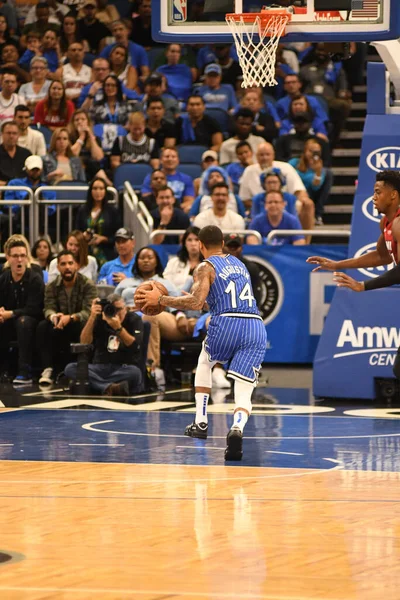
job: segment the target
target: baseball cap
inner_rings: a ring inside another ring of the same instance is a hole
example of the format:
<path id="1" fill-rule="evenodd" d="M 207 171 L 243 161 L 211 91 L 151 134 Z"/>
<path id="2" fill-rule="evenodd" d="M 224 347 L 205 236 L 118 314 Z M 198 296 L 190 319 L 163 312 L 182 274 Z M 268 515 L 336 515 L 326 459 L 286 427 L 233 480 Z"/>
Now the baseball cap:
<path id="1" fill-rule="evenodd" d="M 227 246 L 233 245 L 236 246 L 242 246 L 243 242 L 241 236 L 237 234 L 233 233 L 229 234 L 224 237 L 224 244 Z"/>
<path id="2" fill-rule="evenodd" d="M 145 81 L 145 85 L 153 84 L 157 85 L 161 85 L 162 83 L 162 78 L 160 74 L 156 73 L 152 73 Z"/>
<path id="3" fill-rule="evenodd" d="M 119 228 L 115 234 L 115 238 L 129 239 L 133 239 L 135 238 L 134 234 L 130 229 L 124 228 Z"/>
<path id="4" fill-rule="evenodd" d="M 204 71 L 205 75 L 212 73 L 216 73 L 220 75 L 222 74 L 222 70 L 220 65 L 216 63 L 212 63 L 208 65 L 207 65 Z"/>
<path id="5" fill-rule="evenodd" d="M 207 158 L 211 158 L 214 160 L 218 160 L 218 155 L 216 151 L 210 150 L 206 150 L 202 155 L 201 160 L 203 161 L 207 159 Z"/>
<path id="6" fill-rule="evenodd" d="M 43 162 L 41 157 L 36 155 L 32 155 L 28 157 L 27 157 L 24 164 L 26 170 L 38 169 L 42 170 L 43 168 Z"/>

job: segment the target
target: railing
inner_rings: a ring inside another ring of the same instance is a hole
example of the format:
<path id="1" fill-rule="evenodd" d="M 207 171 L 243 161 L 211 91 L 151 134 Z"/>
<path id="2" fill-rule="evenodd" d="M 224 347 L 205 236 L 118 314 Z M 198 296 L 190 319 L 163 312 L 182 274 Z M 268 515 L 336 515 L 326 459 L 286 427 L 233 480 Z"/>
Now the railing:
<path id="1" fill-rule="evenodd" d="M 159 229 L 151 232 L 149 238 L 151 243 L 155 237 L 159 235 L 170 236 L 179 236 L 184 234 L 186 230 L 173 230 Z M 261 245 L 262 241 L 262 236 L 258 231 L 254 230 L 235 230 L 235 234 L 246 236 L 247 235 L 251 235 L 255 236 L 258 240 Z M 223 235 L 227 235 L 232 233 L 232 231 L 222 230 Z"/>
<path id="2" fill-rule="evenodd" d="M 287 230 L 281 229 L 283 230 L 272 230 L 267 236 L 266 240 L 267 244 L 272 245 L 272 240 L 276 237 L 286 237 L 296 235 L 309 235 L 315 237 L 327 237 L 325 236 L 334 237 L 350 237 L 351 232 L 346 230 L 321 230 L 317 229 Z"/>
<path id="3" fill-rule="evenodd" d="M 8 237 L 16 233 L 23 233 L 28 239 L 32 246 L 35 240 L 34 235 L 34 227 L 33 227 L 35 215 L 34 214 L 34 194 L 32 189 L 26 186 L 0 186 L 0 194 L 6 191 L 24 191 L 27 195 L 27 199 L 23 200 L 0 200 L 0 209 L 3 213 L 4 216 L 8 216 Z M 13 218 L 12 206 L 20 206 L 20 220 Z M 26 211 L 28 211 L 29 217 L 29 226 L 26 228 L 27 221 L 26 216 Z M 6 212 L 3 210 L 3 206 L 7 208 Z M 5 254 L 0 254 L 2 258 Z M 2 233 L 5 233 L 4 228 Z"/>
<path id="4" fill-rule="evenodd" d="M 136 247 L 140 248 L 147 245 L 149 242 L 150 233 L 153 229 L 154 223 L 152 216 L 143 202 L 138 200 L 137 195 L 129 181 L 125 181 L 123 194 L 124 210 L 124 221 L 126 226 L 130 228 L 134 232 L 136 241 Z"/>
<path id="5" fill-rule="evenodd" d="M 74 229 L 73 219 L 74 220 L 73 207 L 85 204 L 86 198 L 65 198 L 52 200 L 41 198 L 41 193 L 50 191 L 57 193 L 58 192 L 71 192 L 71 194 L 78 192 L 83 192 L 87 193 L 89 186 L 85 185 L 79 186 L 42 186 L 36 189 L 34 196 L 35 213 L 34 224 L 34 239 L 38 238 L 40 234 L 49 235 L 49 206 L 56 206 L 56 233 L 54 241 L 58 248 L 61 242 L 61 211 L 68 210 L 68 225 L 65 232 Z M 116 188 L 109 186 L 106 191 L 113 196 L 108 202 L 114 205 L 118 205 L 118 192 Z M 44 229 L 41 229 L 40 216 L 40 206 L 44 206 Z M 63 224 L 66 222 L 63 219 Z"/>

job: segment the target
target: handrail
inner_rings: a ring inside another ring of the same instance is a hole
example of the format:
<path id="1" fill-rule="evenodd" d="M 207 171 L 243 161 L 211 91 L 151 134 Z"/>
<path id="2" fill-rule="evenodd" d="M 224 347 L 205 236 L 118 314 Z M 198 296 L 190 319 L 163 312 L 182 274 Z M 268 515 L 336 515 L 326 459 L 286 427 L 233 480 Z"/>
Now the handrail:
<path id="1" fill-rule="evenodd" d="M 61 192 L 65 191 L 70 192 L 88 191 L 89 187 L 88 185 L 76 186 L 67 186 L 69 185 L 62 186 L 56 185 L 58 186 L 42 186 L 36 189 L 35 192 L 34 197 L 37 202 L 41 204 L 84 204 L 86 200 L 82 199 L 69 200 L 67 199 L 57 199 L 51 200 L 40 198 L 41 193 L 47 191 Z M 110 204 L 117 204 L 118 200 L 118 191 L 112 186 L 107 186 L 107 192 L 111 193 L 113 197 L 107 202 Z"/>
<path id="2" fill-rule="evenodd" d="M 172 236 L 183 235 L 185 232 L 185 230 L 179 229 L 180 230 L 173 229 L 175 230 L 171 230 L 161 229 L 163 230 L 156 229 L 150 233 L 150 243 L 157 235 Z M 253 235 L 258 238 L 260 245 L 262 242 L 262 236 L 258 231 L 254 230 L 235 230 L 234 234 L 243 235 L 249 235 L 249 234 Z M 232 233 L 232 231 L 222 230 L 223 235 L 227 235 Z"/>
<path id="3" fill-rule="evenodd" d="M 276 229 L 271 231 L 267 236 L 266 240 L 267 244 L 271 244 L 271 242 L 275 237 L 280 236 L 284 237 L 296 235 L 307 235 L 323 237 L 325 236 L 338 237 L 350 237 L 351 232 L 347 230 L 339 230 L 303 229 L 298 230 L 298 229 L 292 230 L 284 229 L 280 230 Z"/>
<path id="4" fill-rule="evenodd" d="M 34 211 L 34 193 L 31 187 L 25 186 L 7 186 L 0 186 L 0 193 L 4 191 L 22 191 L 28 194 L 28 199 L 4 199 L 0 200 L 0 206 L 8 206 L 9 224 L 9 236 L 11 236 L 13 232 L 12 205 L 29 206 L 30 224 L 28 238 L 31 246 L 35 243 L 34 218 L 35 218 Z M 21 212 L 21 224 L 20 231 L 25 235 L 25 212 L 24 208 Z"/>
<path id="5" fill-rule="evenodd" d="M 139 201 L 138 205 L 146 221 L 148 231 L 152 230 L 154 226 L 154 220 L 151 214 L 146 206 L 143 202 L 144 201 Z"/>

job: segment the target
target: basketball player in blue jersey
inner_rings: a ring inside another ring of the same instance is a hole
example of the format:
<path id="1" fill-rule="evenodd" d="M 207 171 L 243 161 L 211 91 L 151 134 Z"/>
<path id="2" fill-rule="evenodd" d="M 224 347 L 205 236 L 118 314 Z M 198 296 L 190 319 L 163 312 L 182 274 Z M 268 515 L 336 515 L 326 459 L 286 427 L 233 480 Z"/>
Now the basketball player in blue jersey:
<path id="1" fill-rule="evenodd" d="M 194 422 L 186 427 L 185 435 L 206 440 L 208 431 L 207 406 L 211 391 L 212 369 L 216 363 L 228 364 L 227 376 L 234 379 L 234 397 L 235 407 L 233 424 L 227 436 L 227 447 L 225 451 L 225 461 L 241 460 L 243 431 L 252 409 L 251 398 L 253 390 L 256 386 L 267 343 L 266 331 L 254 298 L 249 272 L 239 259 L 223 252 L 224 241 L 222 232 L 217 226 L 206 226 L 199 231 L 200 250 L 205 258 L 193 274 L 194 282 L 190 293 L 180 297 L 163 296 L 152 283 L 152 290 L 138 292 L 135 299 L 138 306 L 144 309 L 152 307 L 162 306 L 185 310 L 201 310 L 207 301 L 211 317 L 209 327 L 198 361 L 195 379 L 196 416 Z"/>

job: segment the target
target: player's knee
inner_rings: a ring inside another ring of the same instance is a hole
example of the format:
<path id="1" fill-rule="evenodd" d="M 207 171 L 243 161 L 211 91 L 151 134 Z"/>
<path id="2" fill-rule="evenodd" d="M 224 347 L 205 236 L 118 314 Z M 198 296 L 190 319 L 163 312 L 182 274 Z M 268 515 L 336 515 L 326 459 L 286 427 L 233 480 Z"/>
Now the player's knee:
<path id="1" fill-rule="evenodd" d="M 235 410 L 240 408 L 246 410 L 250 416 L 252 410 L 252 406 L 251 399 L 254 388 L 254 384 L 251 382 L 235 379 L 234 388 L 234 394 Z"/>

